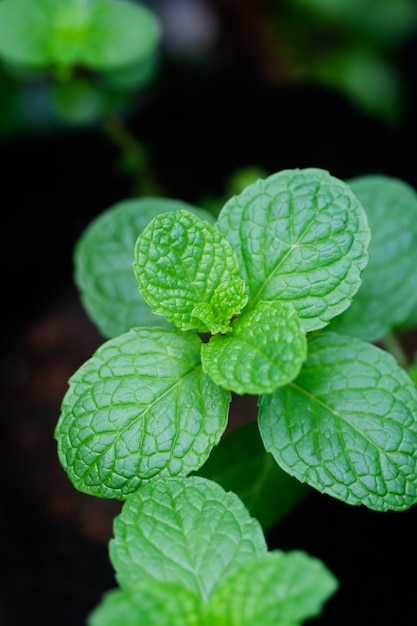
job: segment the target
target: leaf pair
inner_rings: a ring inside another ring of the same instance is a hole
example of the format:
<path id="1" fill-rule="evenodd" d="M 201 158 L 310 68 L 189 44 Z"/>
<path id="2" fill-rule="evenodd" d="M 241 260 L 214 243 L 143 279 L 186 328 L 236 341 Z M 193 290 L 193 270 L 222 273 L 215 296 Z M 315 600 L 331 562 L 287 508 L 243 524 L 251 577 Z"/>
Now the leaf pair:
<path id="1" fill-rule="evenodd" d="M 220 386 L 238 393 L 268 393 L 292 380 L 297 374 L 306 355 L 305 333 L 293 307 L 274 301 L 258 301 L 253 309 L 244 310 L 248 300 L 245 290 L 245 283 L 240 276 L 237 256 L 228 241 L 211 225 L 189 212 L 181 210 L 156 216 L 139 237 L 136 244 L 134 269 L 142 297 L 152 308 L 154 313 L 162 315 L 181 330 L 195 329 L 202 333 L 210 333 L 215 336 L 202 346 L 201 355 L 203 370 Z"/>
<path id="2" fill-rule="evenodd" d="M 126 626 L 140 624 L 211 626 L 258 626 L 295 626 L 320 613 L 323 604 L 337 588 L 337 581 L 321 562 L 301 552 L 268 552 L 261 528 L 234 494 L 225 492 L 219 485 L 199 477 L 185 478 L 159 478 L 129 497 L 114 525 L 115 537 L 110 544 L 110 554 L 121 589 L 110 592 L 89 618 L 89 626 L 103 626 L 122 623 Z"/>
<path id="3" fill-rule="evenodd" d="M 185 211 L 157 215 L 139 237 L 136 244 L 134 270 L 142 296 L 156 314 L 161 315 L 182 330 L 194 329 L 215 335 L 201 350 L 203 369 L 217 384 L 237 393 L 265 394 L 270 392 L 296 378 L 307 353 L 306 332 L 322 328 L 333 317 L 348 307 L 360 284 L 360 273 L 366 264 L 369 232 L 363 208 L 346 184 L 317 169 L 284 171 L 254 183 L 224 205 L 215 228 Z"/>
<path id="4" fill-rule="evenodd" d="M 160 40 L 160 29 L 159 22 L 151 11 L 139 5 L 124 1 L 105 0 L 21 0 L 3 0 L 0 4 L 0 55 L 13 64 L 42 69 L 54 66 L 67 68 L 77 65 L 81 65 L 98 70 L 113 70 L 126 67 L 141 62 L 153 53 Z"/>

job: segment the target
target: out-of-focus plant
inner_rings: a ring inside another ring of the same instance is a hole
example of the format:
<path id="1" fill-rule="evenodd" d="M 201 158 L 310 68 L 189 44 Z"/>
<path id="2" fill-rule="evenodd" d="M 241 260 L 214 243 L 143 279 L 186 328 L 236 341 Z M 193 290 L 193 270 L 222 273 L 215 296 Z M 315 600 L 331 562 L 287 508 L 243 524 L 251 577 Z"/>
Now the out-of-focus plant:
<path id="1" fill-rule="evenodd" d="M 399 69 L 399 56 L 405 43 L 417 27 L 417 3 L 413 0 L 287 0 L 284 10 L 281 6 L 277 14 L 279 18 L 279 35 L 283 39 L 292 71 L 302 80 L 311 80 L 326 84 L 342 91 L 363 110 L 370 114 L 388 121 L 396 121 L 400 116 L 404 102 L 404 90 L 403 77 Z"/>
<path id="2" fill-rule="evenodd" d="M 136 94 L 155 74 L 158 68 L 161 28 L 158 17 L 150 9 L 127 0 L 1 0 L 0 5 L 0 91 L 5 94 L 6 121 L 0 127 L 3 133 L 49 128 L 83 126 L 99 124 L 117 146 L 124 158 L 125 167 L 136 174 L 145 172 L 147 165 L 147 156 L 140 142 L 130 134 L 123 121 L 124 114 L 128 112 Z"/>

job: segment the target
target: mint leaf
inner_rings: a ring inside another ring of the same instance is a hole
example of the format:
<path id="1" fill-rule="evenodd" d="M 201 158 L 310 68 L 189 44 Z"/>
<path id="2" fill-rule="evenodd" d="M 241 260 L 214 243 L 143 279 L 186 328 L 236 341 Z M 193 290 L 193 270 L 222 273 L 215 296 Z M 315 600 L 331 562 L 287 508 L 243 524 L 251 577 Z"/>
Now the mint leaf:
<path id="1" fill-rule="evenodd" d="M 33 67 L 54 65 L 66 67 L 80 64 L 96 69 L 110 70 L 140 62 L 154 52 L 159 43 L 161 35 L 159 22 L 154 14 L 146 8 L 126 1 L 102 0 L 68 0 L 61 2 L 53 0 L 4 0 L 0 4 L 0 55 L 10 62 Z"/>
<path id="2" fill-rule="evenodd" d="M 139 294 L 132 266 L 134 246 L 138 236 L 156 215 L 181 209 L 188 210 L 205 219 L 214 222 L 213 216 L 208 212 L 178 200 L 150 197 L 146 198 L 124 200 L 112 206 L 90 222 L 78 241 L 74 251 L 75 279 L 83 305 L 92 321 L 97 325 L 102 335 L 107 338 L 119 335 L 137 326 L 168 326 L 166 320 L 153 314 L 150 308 Z"/>
<path id="3" fill-rule="evenodd" d="M 294 626 L 320 614 L 324 603 L 337 588 L 337 581 L 322 563 L 301 552 L 284 553 L 276 551 L 259 558 L 250 559 L 239 566 L 214 592 L 205 606 L 195 593 L 183 586 L 158 582 L 153 584 L 144 581 L 134 591 L 114 590 L 106 594 L 101 604 L 90 616 L 88 626 L 136 626 L 140 624 L 156 624 L 160 626 L 268 626 Z"/>
<path id="4" fill-rule="evenodd" d="M 110 543 L 110 555 L 121 590 L 106 595 L 103 603 L 90 618 L 89 626 L 106 626 L 112 623 L 122 623 L 128 626 L 139 623 L 172 626 L 183 624 L 191 626 L 273 626 L 279 625 L 297 626 L 303 620 L 318 614 L 324 602 L 336 590 L 337 582 L 323 564 L 303 553 L 268 552 L 260 526 L 249 514 L 235 494 L 226 492 L 218 485 L 201 477 L 178 478 L 160 477 L 130 496 L 114 524 L 115 537 Z"/>
<path id="5" fill-rule="evenodd" d="M 227 280 L 216 287 L 209 303 L 204 302 L 196 305 L 192 311 L 191 318 L 194 319 L 196 324 L 199 325 L 199 321 L 214 334 L 221 333 L 226 334 L 232 331 L 230 324 L 230 320 L 241 311 L 247 302 L 247 296 L 245 293 L 245 283 L 241 278 Z"/>
<path id="6" fill-rule="evenodd" d="M 213 449 L 205 464 L 198 470 L 197 474 L 214 481 L 221 485 L 225 490 L 236 493 L 248 509 L 249 513 L 259 521 L 264 531 L 269 529 L 291 511 L 310 491 L 306 485 L 293 478 L 279 467 L 270 453 L 267 453 L 260 437 L 257 423 L 251 423 L 227 432 Z"/>
<path id="7" fill-rule="evenodd" d="M 140 587 L 133 592 L 116 589 L 107 593 L 100 604 L 89 617 L 87 626 L 133 626 L 154 624 L 158 626 L 205 626 L 204 617 L 201 613 L 198 598 L 189 590 L 179 585 L 169 584 L 147 585 L 145 580 Z"/>
<path id="8" fill-rule="evenodd" d="M 372 233 L 372 237 L 369 249 L 369 262 L 362 275 L 363 282 L 350 307 L 340 316 L 332 320 L 330 329 L 345 334 L 353 335 L 369 341 L 376 341 L 406 320 L 411 314 L 417 302 L 417 194 L 411 186 L 398 179 L 380 175 L 367 175 L 348 181 L 352 190 L 364 206 Z"/>
<path id="9" fill-rule="evenodd" d="M 354 505 L 363 504 L 374 510 L 404 510 L 417 502 L 417 391 L 409 377 L 391 355 L 372 345 L 357 339 L 326 332 L 310 338 L 307 359 L 298 378 L 286 387 L 260 399 L 259 423 L 261 435 L 266 448 L 285 471 L 321 491 Z"/>
<path id="10" fill-rule="evenodd" d="M 290 305 L 273 302 L 259 301 L 255 307 L 233 321 L 231 335 L 219 335 L 212 337 L 208 343 L 203 344 L 201 354 L 203 369 L 218 385 L 240 394 L 248 393 L 253 394 L 269 393 L 292 380 L 296 377 L 306 356 L 306 338 L 298 316 Z"/>
<path id="11" fill-rule="evenodd" d="M 136 243 L 134 269 L 139 286 L 140 293 L 156 314 L 165 316 L 168 321 L 183 330 L 196 329 L 202 332 L 225 332 L 230 324 L 230 313 L 237 314 L 246 302 L 236 256 L 227 240 L 223 238 L 213 226 L 185 210 L 181 210 L 156 216 L 139 237 Z"/>
<path id="12" fill-rule="evenodd" d="M 302 170 L 285 170 L 250 185 L 239 195 L 229 200 L 220 213 L 217 225 L 218 229 L 230 242 L 236 252 L 249 293 L 249 306 L 253 306 L 261 300 L 275 300 L 291 302 L 299 315 L 306 331 L 318 329 L 326 325 L 330 319 L 347 308 L 360 285 L 360 274 L 367 262 L 367 248 L 370 236 L 365 213 L 361 205 L 348 186 L 324 170 L 309 168 Z"/>
<path id="13" fill-rule="evenodd" d="M 70 387 L 64 398 L 56 432 L 59 458 L 74 486 L 81 491 L 100 497 L 122 499 L 159 474 L 183 475 L 199 468 L 204 462 L 226 427 L 230 394 L 216 386 L 209 377 L 202 372 L 200 361 L 201 341 L 197 335 L 181 333 L 173 329 L 134 329 L 107 342 L 73 375 L 69 382 Z"/>
<path id="14" fill-rule="evenodd" d="M 260 525 L 250 515 L 235 494 L 225 492 L 219 485 L 199 477 L 190 477 L 186 479 L 162 477 L 145 485 L 138 491 L 128 498 L 114 524 L 115 537 L 110 543 L 110 556 L 116 571 L 117 579 L 122 588 L 133 592 L 144 583 L 155 586 L 175 582 L 197 595 L 205 603 L 220 580 L 249 558 L 262 555 L 268 551 Z"/>
<path id="15" fill-rule="evenodd" d="M 252 559 L 243 563 L 215 590 L 209 605 L 211 621 L 208 622 L 220 626 L 295 626 L 321 613 L 324 602 L 336 591 L 338 584 L 334 577 L 320 561 L 298 551 L 284 553 L 277 550 L 256 559 Z"/>

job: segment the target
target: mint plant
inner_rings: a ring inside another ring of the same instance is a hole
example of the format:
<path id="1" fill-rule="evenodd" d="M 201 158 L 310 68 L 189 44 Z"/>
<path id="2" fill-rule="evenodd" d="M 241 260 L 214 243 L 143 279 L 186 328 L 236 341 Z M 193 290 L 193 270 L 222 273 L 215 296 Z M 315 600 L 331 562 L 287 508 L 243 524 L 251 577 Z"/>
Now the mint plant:
<path id="1" fill-rule="evenodd" d="M 123 118 L 130 110 L 134 95 L 153 78 L 159 66 L 159 47 L 162 35 L 162 29 L 157 15 L 148 8 L 130 0 L 0 0 L 0 60 L 16 85 L 28 89 L 34 85 L 43 94 L 44 116 L 51 127 L 98 125 L 107 138 L 115 144 L 122 156 L 124 169 L 135 177 L 137 186 L 148 193 L 158 186 L 150 169 L 146 149 L 129 131 Z"/>
<path id="2" fill-rule="evenodd" d="M 115 536 L 110 543 L 110 554 L 120 588 L 108 593 L 101 604 L 90 617 L 89 626 L 153 624 L 222 625 L 297 624 L 320 613 L 323 603 L 337 588 L 337 581 L 321 562 L 301 552 L 268 552 L 260 524 L 247 511 L 235 494 L 225 492 L 218 484 L 200 477 L 161 477 L 150 482 L 128 498 L 114 525 Z"/>
<path id="3" fill-rule="evenodd" d="M 201 209 L 171 200 L 142 198 L 121 203 L 92 223 L 76 248 L 76 277 L 86 308 L 105 336 L 110 337 L 71 378 L 56 430 L 59 458 L 75 487 L 94 496 L 126 500 L 120 520 L 127 519 L 146 498 L 149 507 L 136 524 L 131 540 L 117 521 L 115 530 L 129 546 L 130 557 L 137 550 L 146 569 L 156 563 L 142 540 L 143 524 L 153 535 L 165 517 L 157 508 L 159 490 L 177 489 L 181 503 L 212 496 L 213 482 L 187 476 L 193 473 L 216 475 L 220 485 L 227 472 L 228 456 L 224 454 L 214 473 L 209 454 L 221 450 L 227 423 L 232 393 L 258 396 L 258 425 L 269 472 L 278 471 L 346 503 L 382 511 L 407 509 L 417 502 L 417 389 L 411 377 L 389 352 L 369 342 L 380 338 L 388 347 L 397 327 L 409 317 L 417 302 L 416 278 L 412 270 L 417 241 L 417 194 L 401 180 L 371 176 L 346 183 L 317 168 L 282 171 L 252 184 L 225 203 L 216 222 Z M 173 591 L 172 615 L 190 616 L 190 623 L 203 623 L 207 616 L 218 624 L 296 624 L 313 613 L 282 613 L 277 596 L 264 614 L 247 612 L 245 600 L 224 604 L 235 585 L 243 590 L 248 569 L 236 561 L 233 572 L 213 593 L 201 590 L 199 595 Z M 110 615 L 123 615 L 128 625 L 146 614 L 145 594 L 149 599 L 149 615 L 160 616 L 163 587 L 184 578 L 180 573 L 157 582 L 158 591 L 148 593 L 141 568 L 120 563 L 113 546 L 114 563 L 122 589 L 110 595 L 93 619 L 93 626 L 109 623 Z M 266 588 L 276 580 L 279 556 L 260 560 Z M 227 486 L 238 494 L 245 491 L 242 481 L 229 482 Z M 219 523 L 219 542 L 235 522 Z M 192 527 L 191 511 L 181 525 L 187 536 Z M 178 558 L 170 555 L 162 570 L 169 571 Z M 209 613 L 219 597 L 223 597 L 218 613 Z M 175 541 L 175 532 L 169 527 L 163 535 Z M 166 623 L 176 623 L 167 606 Z M 178 515 L 174 496 L 168 499 Z M 255 585 L 252 608 L 258 603 Z M 398 265 L 391 274 L 390 258 Z M 396 290 L 401 271 L 400 296 Z M 197 552 L 191 562 L 201 562 Z M 240 447 L 238 428 L 235 449 Z"/>

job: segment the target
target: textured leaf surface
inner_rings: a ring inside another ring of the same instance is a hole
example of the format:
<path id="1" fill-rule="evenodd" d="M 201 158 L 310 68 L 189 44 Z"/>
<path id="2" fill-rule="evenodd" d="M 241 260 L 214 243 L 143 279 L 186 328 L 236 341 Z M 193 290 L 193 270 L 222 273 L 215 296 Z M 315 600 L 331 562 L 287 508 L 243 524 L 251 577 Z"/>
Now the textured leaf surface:
<path id="1" fill-rule="evenodd" d="M 399 367 L 392 356 L 376 347 L 357 339 L 326 332 L 311 338 L 309 342 L 309 355 L 298 378 L 288 386 L 260 399 L 259 423 L 261 435 L 266 448 L 285 471 L 321 491 L 354 505 L 363 504 L 375 510 L 402 510 L 408 508 L 417 501 L 417 392 L 407 373 Z"/>
<path id="2" fill-rule="evenodd" d="M 340 316 L 333 320 L 329 329 L 371 341 L 379 339 L 406 320 L 412 313 L 417 301 L 417 194 L 411 186 L 398 179 L 379 175 L 368 175 L 348 181 L 352 190 L 364 206 L 372 234 L 369 250 L 369 262 L 362 275 L 363 282 L 350 307 Z"/>
<path id="3" fill-rule="evenodd" d="M 212 452 L 207 460 L 197 473 L 220 484 L 224 489 L 236 493 L 246 506 L 250 514 L 260 522 L 264 531 L 269 529 L 289 512 L 303 499 L 311 492 L 306 485 L 301 483 L 282 470 L 277 464 L 270 453 L 266 452 L 259 434 L 258 425 L 254 422 L 235 429 L 225 434 L 217 446 L 213 448 Z"/>
<path id="4" fill-rule="evenodd" d="M 218 325 L 228 327 L 230 323 L 230 311 L 237 313 L 246 302 L 246 297 L 242 297 L 242 288 L 236 290 L 236 285 L 240 279 L 237 258 L 229 243 L 218 232 L 212 225 L 187 211 L 182 210 L 155 217 L 139 237 L 136 244 L 134 269 L 142 297 L 152 308 L 154 313 L 165 316 L 167 320 L 183 330 L 196 329 L 202 332 L 219 332 Z M 208 309 L 202 314 L 201 305 L 207 305 L 211 309 L 214 326 L 208 326 L 211 318 Z"/>
<path id="5" fill-rule="evenodd" d="M 309 331 L 325 326 L 332 317 L 339 314 L 347 308 L 360 285 L 360 274 L 367 261 L 367 249 L 370 236 L 365 213 L 360 203 L 345 183 L 331 176 L 324 170 L 311 168 L 302 170 L 285 170 L 249 186 L 239 195 L 228 201 L 220 213 L 217 225 L 220 232 L 230 241 L 238 256 L 242 273 L 249 290 L 249 302 L 252 306 L 260 300 L 276 300 L 292 302 L 302 320 L 304 328 Z"/>
<path id="6" fill-rule="evenodd" d="M 123 333 L 137 326 L 168 326 L 167 322 L 164 318 L 154 315 L 139 293 L 132 266 L 136 239 L 154 217 L 162 213 L 183 209 L 193 212 L 202 218 L 213 222 L 214 218 L 208 212 L 177 200 L 150 197 L 122 201 L 112 206 L 92 221 L 85 230 L 77 243 L 74 254 L 75 274 L 75 281 L 80 291 L 83 304 L 88 314 L 98 327 L 104 337 L 113 337 Z"/>
<path id="7" fill-rule="evenodd" d="M 145 482 L 160 474 L 183 475 L 200 468 L 226 428 L 230 395 L 218 387 L 202 371 L 200 361 L 200 338 L 192 333 L 181 333 L 173 329 L 154 329 L 135 329 L 104 344 L 69 380 L 70 387 L 63 401 L 60 418 L 56 430 L 59 458 L 74 485 L 81 491 L 102 497 L 123 499 Z"/>
<path id="8" fill-rule="evenodd" d="M 214 291 L 209 303 L 205 303 L 197 304 L 192 311 L 191 318 L 196 320 L 196 324 L 203 323 L 203 327 L 207 327 L 212 334 L 222 333 L 226 334 L 232 331 L 230 323 L 231 319 L 241 311 L 247 302 L 247 296 L 245 292 L 245 284 L 243 280 L 239 278 L 237 279 L 232 279 L 220 284 Z"/>
<path id="9" fill-rule="evenodd" d="M 309 556 L 302 552 L 291 552 L 285 553 L 274 551 L 260 558 L 245 562 L 237 569 L 215 591 L 210 602 L 211 623 L 217 626 L 294 626 L 320 614 L 324 603 L 337 589 L 337 582 L 334 577 L 320 561 Z"/>
<path id="10" fill-rule="evenodd" d="M 133 626 L 154 624 L 158 626 L 204 626 L 203 617 L 200 610 L 200 604 L 197 596 L 185 588 L 178 585 L 171 585 L 160 583 L 156 585 L 147 585 L 146 581 L 133 592 L 116 589 L 106 594 L 101 603 L 88 618 L 88 626 Z"/>
<path id="11" fill-rule="evenodd" d="M 222 577 L 226 576 L 247 559 L 266 553 L 267 549 L 261 527 L 256 520 L 250 517 L 244 506 L 235 494 L 226 492 L 217 484 L 200 477 L 190 477 L 186 479 L 176 478 L 161 478 L 145 485 L 128 499 L 114 524 L 115 537 L 110 543 L 110 556 L 116 571 L 117 579 L 122 588 L 133 591 L 144 582 L 156 585 L 174 582 L 197 594 L 202 601 L 206 601 Z"/>
<path id="12" fill-rule="evenodd" d="M 299 318 L 292 307 L 275 302 L 259 301 L 253 309 L 234 320 L 231 335 L 216 335 L 202 346 L 201 354 L 203 369 L 218 385 L 240 394 L 248 393 L 253 394 L 269 393 L 292 380 L 296 377 L 306 356 L 306 337 Z"/>
<path id="13" fill-rule="evenodd" d="M 52 64 L 67 66 L 82 64 L 98 69 L 110 70 L 140 61 L 152 54 L 158 45 L 161 36 L 159 23 L 155 15 L 146 8 L 129 2 L 109 0 L 67 0 L 63 3 L 56 0 L 4 0 L 0 4 L 0 54 L 10 61 L 30 66 L 40 67 Z"/>

